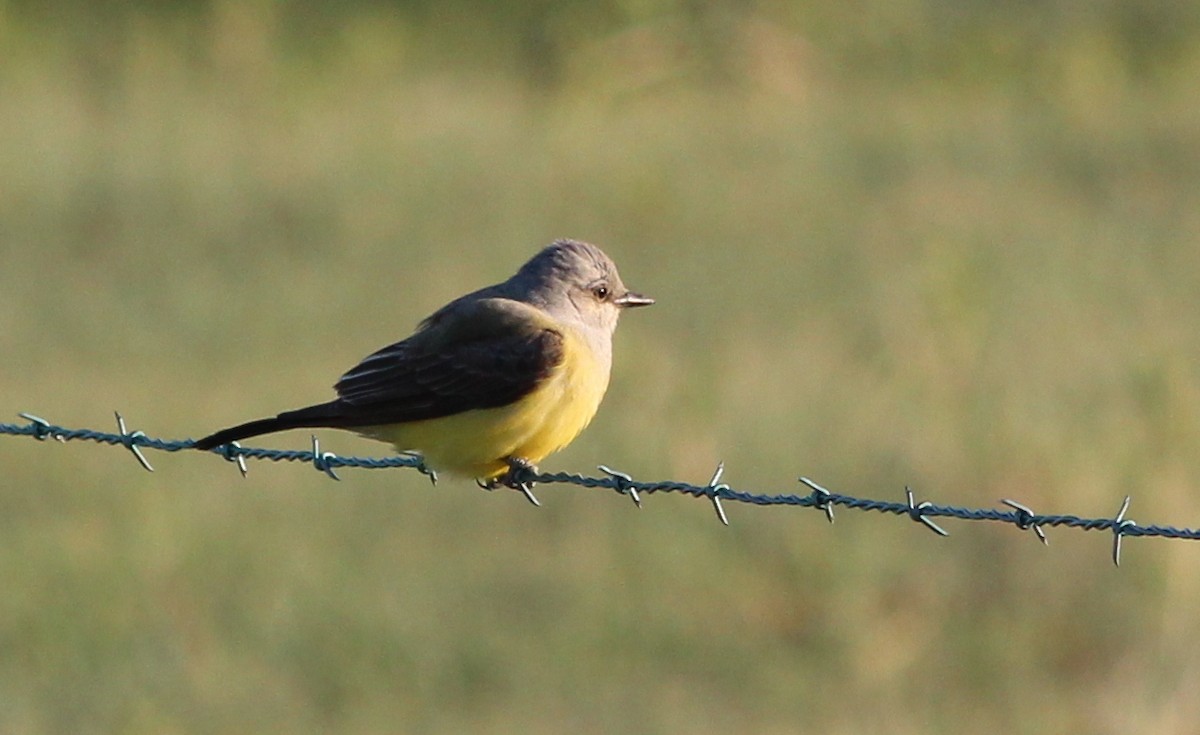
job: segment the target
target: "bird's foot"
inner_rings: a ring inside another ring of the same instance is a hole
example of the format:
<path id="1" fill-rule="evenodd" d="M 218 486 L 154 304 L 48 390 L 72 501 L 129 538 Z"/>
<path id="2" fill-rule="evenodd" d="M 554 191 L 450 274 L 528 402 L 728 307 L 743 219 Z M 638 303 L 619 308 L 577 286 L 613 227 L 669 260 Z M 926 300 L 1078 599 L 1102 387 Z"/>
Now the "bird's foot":
<path id="1" fill-rule="evenodd" d="M 532 473 L 537 473 L 537 468 L 532 463 L 525 459 L 517 457 L 510 457 L 505 460 L 508 465 L 508 471 L 500 476 L 484 481 L 477 479 L 477 483 L 481 488 L 491 491 L 500 487 L 504 487 L 520 491 L 531 504 L 540 507 L 540 503 L 531 491 L 535 483 L 523 478 Z"/>

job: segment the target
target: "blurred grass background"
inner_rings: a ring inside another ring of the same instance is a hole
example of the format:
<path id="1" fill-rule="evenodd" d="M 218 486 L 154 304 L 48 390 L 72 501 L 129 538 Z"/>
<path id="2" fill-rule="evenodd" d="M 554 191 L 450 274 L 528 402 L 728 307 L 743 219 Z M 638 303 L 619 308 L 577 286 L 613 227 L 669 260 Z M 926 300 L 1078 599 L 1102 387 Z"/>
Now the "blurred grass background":
<path id="1" fill-rule="evenodd" d="M 936 502 L 990 506 L 1010 495 L 1041 511 L 1110 516 L 1129 492 L 1137 521 L 1200 525 L 1200 7 L 1193 3 L 712 2 L 289 2 L 200 0 L 174 3 L 3 3 L 0 17 L 0 405 L 67 425 L 108 428 L 115 408 L 148 434 L 179 438 L 323 398 L 339 373 L 458 293 L 504 278 L 540 246 L 561 235 L 598 241 L 621 265 L 625 281 L 660 302 L 623 320 L 610 394 L 589 431 L 542 467 L 586 472 L 602 461 L 645 479 L 705 480 L 721 459 L 735 488 L 794 493 L 801 473 L 843 492 L 899 499 L 905 482 Z M 846 512 L 829 528 L 819 513 L 729 506 L 733 526 L 720 527 L 706 502 L 657 495 L 640 511 L 606 493 L 546 487 L 538 512 L 516 496 L 399 472 L 346 472 L 338 485 L 301 466 L 254 465 L 247 481 L 213 456 L 155 455 L 152 476 L 119 449 L 0 439 L 0 732 L 15 733 L 891 732 L 1193 732 L 1200 710 L 1200 549 L 1184 542 L 1130 541 L 1121 570 L 1111 568 L 1107 535 L 1054 531 L 1049 550 L 1007 528 L 949 523 L 949 540 L 898 519 Z M 385 447 L 335 433 L 323 439 L 337 453 L 382 453 Z M 271 439 L 271 446 L 306 447 L 299 432 Z"/>

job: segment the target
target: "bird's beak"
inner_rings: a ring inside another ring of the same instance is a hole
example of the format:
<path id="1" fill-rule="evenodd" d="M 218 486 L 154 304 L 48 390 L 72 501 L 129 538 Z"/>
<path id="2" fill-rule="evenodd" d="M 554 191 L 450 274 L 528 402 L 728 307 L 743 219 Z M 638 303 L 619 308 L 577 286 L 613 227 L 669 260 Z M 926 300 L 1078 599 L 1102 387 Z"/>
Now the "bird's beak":
<path id="1" fill-rule="evenodd" d="M 625 292 L 627 293 L 613 299 L 612 303 L 622 308 L 646 306 L 651 305 L 655 303 L 655 299 L 639 294 L 632 292 Z"/>

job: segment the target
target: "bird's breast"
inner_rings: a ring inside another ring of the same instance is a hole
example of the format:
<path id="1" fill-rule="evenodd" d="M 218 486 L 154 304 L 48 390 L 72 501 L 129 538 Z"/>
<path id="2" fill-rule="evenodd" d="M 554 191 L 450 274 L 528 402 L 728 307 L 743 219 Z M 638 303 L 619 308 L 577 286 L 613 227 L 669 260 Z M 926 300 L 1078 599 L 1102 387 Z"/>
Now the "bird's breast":
<path id="1" fill-rule="evenodd" d="M 572 442 L 594 417 L 608 386 L 610 371 L 608 355 L 595 350 L 579 334 L 565 333 L 564 360 L 551 376 L 520 402 L 526 406 L 514 413 L 515 423 L 522 424 L 514 434 L 521 434 L 524 438 L 513 447 L 510 455 L 536 462 Z"/>

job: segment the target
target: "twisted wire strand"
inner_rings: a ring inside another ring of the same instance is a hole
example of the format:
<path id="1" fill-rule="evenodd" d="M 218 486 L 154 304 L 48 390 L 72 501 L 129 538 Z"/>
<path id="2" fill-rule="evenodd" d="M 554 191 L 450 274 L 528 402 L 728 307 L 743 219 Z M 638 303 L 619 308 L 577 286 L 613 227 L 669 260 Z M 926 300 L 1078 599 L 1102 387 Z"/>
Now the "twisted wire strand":
<path id="1" fill-rule="evenodd" d="M 601 477 L 563 472 L 539 472 L 530 467 L 515 468 L 510 480 L 532 500 L 529 490 L 534 484 L 566 484 L 588 488 L 606 489 L 631 497 L 640 508 L 643 497 L 659 493 L 676 493 L 710 500 L 721 523 L 729 525 L 722 501 L 764 506 L 793 506 L 819 509 L 833 523 L 835 507 L 905 516 L 942 536 L 949 535 L 932 519 L 939 518 L 1007 523 L 1022 530 L 1033 530 L 1039 540 L 1046 543 L 1045 527 L 1060 527 L 1113 533 L 1112 559 L 1119 566 L 1123 537 L 1145 537 L 1200 540 L 1200 529 L 1162 525 L 1141 525 L 1125 517 L 1131 501 L 1127 496 L 1115 517 L 1091 518 L 1060 514 L 1039 514 L 1011 498 L 1000 501 L 1009 510 L 936 504 L 928 501 L 916 502 L 914 491 L 905 487 L 905 501 L 864 498 L 830 491 L 805 476 L 798 480 L 812 492 L 804 494 L 766 494 L 736 490 L 720 481 L 724 468 L 722 463 L 705 486 L 678 481 L 642 481 L 600 465 Z M 0 423 L 0 435 L 25 436 L 39 440 L 86 441 L 127 448 L 147 471 L 154 471 L 140 449 L 176 452 L 194 448 L 194 439 L 173 440 L 150 437 L 140 431 L 129 431 L 121 414 L 116 414 L 117 432 L 59 426 L 32 414 L 22 413 L 25 424 Z M 235 442 L 209 451 L 237 464 L 243 475 L 247 473 L 245 459 L 307 463 L 336 480 L 338 468 L 383 469 L 405 467 L 417 470 L 436 483 L 437 473 L 426 467 L 420 455 L 406 454 L 384 458 L 344 456 L 322 451 L 315 436 L 312 451 L 243 447 Z"/>

